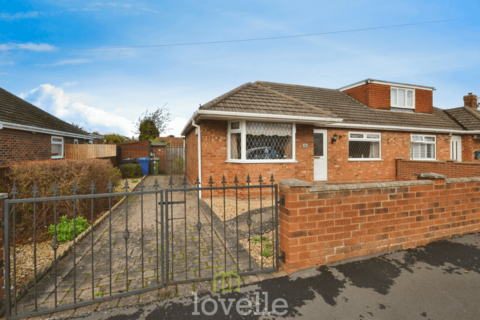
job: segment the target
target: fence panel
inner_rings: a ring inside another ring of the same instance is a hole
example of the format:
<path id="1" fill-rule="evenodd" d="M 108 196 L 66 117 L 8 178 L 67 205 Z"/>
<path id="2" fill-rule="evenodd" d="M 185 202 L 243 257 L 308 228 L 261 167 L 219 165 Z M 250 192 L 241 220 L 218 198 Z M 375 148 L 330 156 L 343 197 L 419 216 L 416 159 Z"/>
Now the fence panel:
<path id="1" fill-rule="evenodd" d="M 89 159 L 111 157 L 116 157 L 117 153 L 117 146 L 112 144 L 113 145 L 93 144 L 85 144 L 81 145 L 77 144 L 65 144 L 65 159 Z"/>

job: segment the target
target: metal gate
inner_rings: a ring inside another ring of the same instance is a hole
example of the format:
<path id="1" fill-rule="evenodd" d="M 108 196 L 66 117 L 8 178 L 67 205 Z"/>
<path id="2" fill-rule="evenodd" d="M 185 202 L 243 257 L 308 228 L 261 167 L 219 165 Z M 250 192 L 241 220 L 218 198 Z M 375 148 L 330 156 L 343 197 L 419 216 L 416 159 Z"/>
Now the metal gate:
<path id="1" fill-rule="evenodd" d="M 108 193 L 95 194 L 95 186 L 92 181 L 91 194 L 77 195 L 77 186 L 73 185 L 73 195 L 58 196 L 59 191 L 55 183 L 52 197 L 37 198 L 38 190 L 35 184 L 33 191 L 34 198 L 16 199 L 17 192 L 15 186 L 12 191 L 12 199 L 5 200 L 5 248 L 6 314 L 9 319 L 31 317 L 88 305 L 164 287 L 169 284 L 213 280 L 218 276 L 238 276 L 275 271 L 279 268 L 278 215 L 278 188 L 272 177 L 269 184 L 265 184 L 260 176 L 257 183 L 253 184 L 249 176 L 242 186 L 236 177 L 228 186 L 225 178 L 217 185 L 212 179 L 202 188 L 197 178 L 195 187 L 191 185 L 185 176 L 171 175 L 152 178 L 145 183 L 141 181 L 136 191 L 131 191 L 127 181 L 124 186 L 124 192 L 113 193 L 113 186 L 109 182 Z M 20 228 L 17 213 L 27 208 L 31 211 L 33 225 L 27 228 L 33 237 L 33 274 L 30 281 L 20 287 L 17 271 L 17 240 L 27 232 Z M 46 235 L 39 227 L 38 220 L 47 204 L 52 205 L 53 221 L 48 244 L 53 252 L 53 262 L 42 270 L 39 253 L 39 240 L 44 240 Z M 66 207 L 71 208 L 74 234 L 73 241 L 60 244 L 62 220 L 59 209 Z M 107 213 L 98 224 L 78 235 L 77 217 L 83 216 L 94 222 L 95 210 L 97 203 L 105 203 Z M 123 203 L 112 206 L 112 198 L 125 197 Z M 242 207 L 249 209 L 242 213 Z"/>

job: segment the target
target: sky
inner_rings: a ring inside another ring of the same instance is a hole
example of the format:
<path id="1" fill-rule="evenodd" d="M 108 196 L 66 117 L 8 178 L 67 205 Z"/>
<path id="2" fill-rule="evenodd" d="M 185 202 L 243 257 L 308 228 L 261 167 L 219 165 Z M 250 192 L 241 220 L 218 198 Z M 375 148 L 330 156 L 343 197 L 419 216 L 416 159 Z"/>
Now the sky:
<path id="1" fill-rule="evenodd" d="M 183 127 L 199 106 L 245 83 L 259 80 L 331 88 L 338 88 L 368 78 L 436 87 L 433 104 L 441 109 L 463 106 L 463 96 L 470 92 L 480 95 L 480 18 L 480 1 L 361 1 L 265 1 L 131 1 L 46 0 L 42 1 L 0 0 L 0 87 L 68 122 L 82 125 L 90 131 L 132 136 L 136 119 L 147 110 L 152 111 L 166 104 L 172 113 L 169 134 L 179 135 Z M 272 37 L 351 30 L 457 19 L 453 21 L 274 40 L 195 45 L 125 48 L 129 46 L 144 46 Z M 113 46 L 124 47 L 115 49 L 88 49 Z"/>

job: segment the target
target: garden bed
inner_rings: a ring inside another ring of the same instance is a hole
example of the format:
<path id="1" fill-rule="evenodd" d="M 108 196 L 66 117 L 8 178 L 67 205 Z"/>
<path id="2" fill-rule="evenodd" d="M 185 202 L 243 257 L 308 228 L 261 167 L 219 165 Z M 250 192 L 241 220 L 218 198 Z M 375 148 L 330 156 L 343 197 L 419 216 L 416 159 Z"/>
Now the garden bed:
<path id="1" fill-rule="evenodd" d="M 249 242 L 247 238 L 241 239 L 239 241 L 243 246 L 247 252 L 250 252 L 250 254 L 260 267 L 261 265 L 263 256 L 263 268 L 273 267 L 273 262 L 275 241 L 274 237 L 275 235 L 274 230 L 263 234 L 263 248 L 260 240 L 260 236 L 253 236 Z M 250 251 L 249 251 L 249 244 L 250 242 Z M 262 252 L 262 248 L 263 250 L 263 255 Z"/>
<path id="2" fill-rule="evenodd" d="M 224 212 L 224 197 L 214 197 L 213 200 L 213 210 L 221 221 L 230 220 L 237 217 L 237 200 L 238 202 L 238 216 L 249 211 L 247 210 L 253 211 L 261 208 L 260 201 L 263 208 L 270 208 L 272 205 L 272 198 L 265 198 L 261 201 L 258 199 L 250 200 L 250 208 L 248 200 L 225 197 L 225 215 Z M 210 207 L 212 207 L 211 203 L 210 198 L 202 198 Z"/>

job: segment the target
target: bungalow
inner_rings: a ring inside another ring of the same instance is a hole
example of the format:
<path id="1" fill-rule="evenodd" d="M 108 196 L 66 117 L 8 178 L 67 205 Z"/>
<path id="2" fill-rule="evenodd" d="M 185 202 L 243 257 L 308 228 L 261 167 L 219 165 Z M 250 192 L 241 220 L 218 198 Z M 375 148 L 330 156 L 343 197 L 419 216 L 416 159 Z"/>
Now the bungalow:
<path id="1" fill-rule="evenodd" d="M 464 97 L 464 107 L 446 110 L 433 107 L 434 87 L 368 79 L 337 89 L 332 89 L 266 82 L 247 83 L 205 104 L 196 111 L 183 130 L 187 149 L 187 176 L 192 183 L 198 176 L 205 187 L 211 174 L 217 184 L 224 174 L 230 182 L 236 174 L 240 181 L 245 181 L 248 173 L 257 180 L 260 173 L 264 176 L 274 175 L 276 180 L 293 178 L 316 183 L 350 183 L 392 181 L 400 179 L 397 173 L 398 161 L 407 161 L 436 163 L 459 162 L 480 162 L 480 113 L 477 109 L 477 96 L 470 94 Z"/>
<path id="2" fill-rule="evenodd" d="M 70 144 L 99 143 L 103 137 L 88 133 L 68 123 L 63 121 L 1 88 L 0 89 L 0 167 L 5 167 L 17 162 L 37 160 L 60 159 L 65 158 L 64 145 Z"/>

